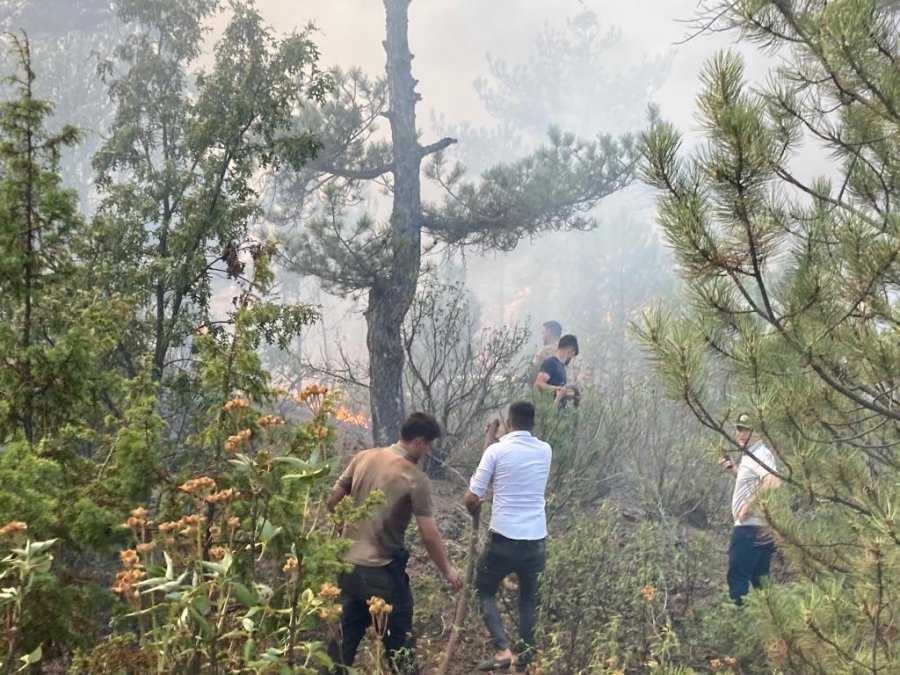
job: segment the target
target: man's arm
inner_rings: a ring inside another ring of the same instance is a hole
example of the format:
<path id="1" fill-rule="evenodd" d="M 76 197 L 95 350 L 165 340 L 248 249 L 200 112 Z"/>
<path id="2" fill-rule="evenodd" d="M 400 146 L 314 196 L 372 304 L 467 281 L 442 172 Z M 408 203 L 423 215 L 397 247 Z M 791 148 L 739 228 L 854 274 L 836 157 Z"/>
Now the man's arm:
<path id="1" fill-rule="evenodd" d="M 475 472 L 470 480 L 470 484 L 464 495 L 463 502 L 468 511 L 474 515 L 480 506 L 482 499 L 486 493 L 493 478 L 495 468 L 496 458 L 490 439 L 490 425 L 485 439 L 486 449 Z"/>
<path id="2" fill-rule="evenodd" d="M 560 386 L 550 385 L 549 382 L 550 374 L 541 370 L 537 376 L 534 385 L 535 388 L 541 391 L 549 391 L 556 392 L 557 394 L 565 392 L 565 386 Z"/>
<path id="3" fill-rule="evenodd" d="M 480 508 L 481 502 L 481 498 L 476 495 L 469 489 L 467 489 L 464 495 L 463 501 L 466 508 L 470 514 L 475 515 Z"/>
<path id="4" fill-rule="evenodd" d="M 416 521 L 423 542 L 430 558 L 435 563 L 443 577 L 454 589 L 459 590 L 462 586 L 462 579 L 459 573 L 450 563 L 440 534 L 432 516 L 417 516 Z"/>
<path id="5" fill-rule="evenodd" d="M 326 500 L 326 506 L 329 512 L 333 512 L 337 505 L 349 492 L 340 481 L 335 484 Z"/>
<path id="6" fill-rule="evenodd" d="M 352 486 L 353 476 L 361 456 L 367 451 L 364 451 L 354 456 L 346 468 L 340 476 L 326 499 L 326 506 L 329 512 L 332 512 L 343 497 L 350 494 Z"/>
<path id="7" fill-rule="evenodd" d="M 742 523 L 751 512 L 752 507 L 756 504 L 758 495 L 762 492 L 774 490 L 780 487 L 781 481 L 777 476 L 767 473 L 761 480 L 757 489 L 745 502 L 737 516 L 737 521 Z"/>

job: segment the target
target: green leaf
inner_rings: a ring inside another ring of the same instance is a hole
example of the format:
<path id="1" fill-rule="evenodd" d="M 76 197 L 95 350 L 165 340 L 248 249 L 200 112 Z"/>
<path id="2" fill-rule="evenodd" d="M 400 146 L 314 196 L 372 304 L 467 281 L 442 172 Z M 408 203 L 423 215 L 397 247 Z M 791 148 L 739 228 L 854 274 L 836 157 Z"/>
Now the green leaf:
<path id="1" fill-rule="evenodd" d="M 232 592 L 236 600 L 249 609 L 260 605 L 259 600 L 245 585 L 237 582 L 232 582 Z"/>
<path id="2" fill-rule="evenodd" d="M 205 637 L 208 638 L 213 635 L 213 630 L 211 625 L 193 606 L 189 606 L 188 610 L 191 616 L 198 626 Z"/>
<path id="3" fill-rule="evenodd" d="M 311 653 L 312 658 L 316 661 L 325 669 L 330 670 L 334 667 L 334 663 L 328 654 L 320 649 L 312 648 Z"/>
<path id="4" fill-rule="evenodd" d="M 255 651 L 255 641 L 252 637 L 246 640 L 243 649 L 243 658 L 246 663 L 251 660 Z"/>
<path id="5" fill-rule="evenodd" d="M 283 480 L 295 480 L 310 481 L 324 475 L 329 472 L 329 467 L 325 466 L 318 469 L 305 471 L 298 474 L 287 474 L 283 476 Z"/>
<path id="6" fill-rule="evenodd" d="M 164 550 L 163 552 L 166 563 L 166 568 L 165 575 L 166 579 L 174 579 L 174 564 L 173 560 L 167 551 Z"/>
<path id="7" fill-rule="evenodd" d="M 293 467 L 302 471 L 314 469 L 314 465 L 308 461 L 300 459 L 296 457 L 286 455 L 272 458 L 272 462 L 278 463 L 289 464 Z"/>
<path id="8" fill-rule="evenodd" d="M 52 539 L 50 540 L 35 542 L 29 542 L 26 546 L 26 553 L 32 555 L 40 554 L 52 547 L 59 539 Z"/>
<path id="9" fill-rule="evenodd" d="M 169 580 L 162 578 L 147 579 L 135 584 L 138 588 L 146 588 L 152 591 L 168 592 L 177 589 L 181 586 L 188 575 L 188 572 L 183 572 L 177 579 Z"/>
<path id="10" fill-rule="evenodd" d="M 224 575 L 226 572 L 226 568 L 222 563 L 218 563 L 204 560 L 205 561 L 201 561 L 204 568 L 217 574 L 218 575 Z"/>
<path id="11" fill-rule="evenodd" d="M 195 596 L 192 601 L 192 606 L 202 615 L 207 615 L 210 609 L 210 602 L 208 596 L 202 593 Z"/>
<path id="12" fill-rule="evenodd" d="M 262 523 L 258 537 L 262 543 L 266 543 L 279 534 L 282 530 L 282 528 L 273 526 L 268 519 L 262 521 Z"/>
<path id="13" fill-rule="evenodd" d="M 24 664 L 19 670 L 18 672 L 23 671 L 30 666 L 38 662 L 42 659 L 42 646 L 38 645 L 36 649 L 30 653 L 19 658 Z"/>

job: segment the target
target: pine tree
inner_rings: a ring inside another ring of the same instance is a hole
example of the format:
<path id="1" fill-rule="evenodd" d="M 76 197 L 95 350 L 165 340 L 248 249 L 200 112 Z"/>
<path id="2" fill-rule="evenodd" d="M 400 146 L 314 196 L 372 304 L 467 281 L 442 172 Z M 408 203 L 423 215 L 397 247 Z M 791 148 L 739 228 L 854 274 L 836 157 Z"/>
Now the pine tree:
<path id="1" fill-rule="evenodd" d="M 64 126 L 55 134 L 46 129 L 53 105 L 34 96 L 35 77 L 27 38 L 11 37 L 12 52 L 18 61 L 18 71 L 7 79 L 12 95 L 0 103 L 0 354 L 0 439 L 24 438 L 30 445 L 38 442 L 49 433 L 90 417 L 103 388 L 104 374 L 96 366 L 111 347 L 110 338 L 116 331 L 115 318 L 89 289 L 80 288 L 79 240 L 84 224 L 78 212 L 76 193 L 61 186 L 59 171 L 60 151 L 78 141 L 78 133 L 72 126 Z"/>
<path id="2" fill-rule="evenodd" d="M 325 145 L 318 159 L 302 173 L 284 176 L 280 208 L 290 214 L 314 214 L 295 241 L 294 271 L 317 277 L 325 289 L 341 295 L 365 294 L 369 382 L 373 435 L 377 444 L 396 440 L 404 415 L 402 323 L 414 299 L 425 251 L 435 242 L 484 250 L 512 251 L 521 239 L 551 231 L 591 228 L 596 222 L 586 213 L 602 199 L 631 183 L 637 159 L 633 138 L 604 136 L 588 141 L 554 129 L 547 143 L 517 161 L 492 166 L 476 181 L 465 180 L 462 165 L 446 162 L 442 152 L 457 141 L 449 136 L 423 146 L 419 141 L 415 109 L 420 98 L 413 75 L 409 36 L 409 0 L 384 0 L 386 23 L 386 79 L 372 82 L 356 71 L 339 75 L 333 96 L 312 126 Z M 391 196 L 391 215 L 382 223 L 361 210 L 367 182 L 382 185 Z M 439 203 L 428 203 L 422 196 L 422 175 L 435 182 L 445 196 Z M 377 123 L 384 116 L 390 124 L 390 142 L 378 139 Z"/>
<path id="3" fill-rule="evenodd" d="M 765 511 L 792 569 L 788 586 L 761 593 L 754 603 L 768 640 L 771 667 L 788 672 L 886 673 L 900 670 L 897 623 L 900 612 L 900 472 L 898 294 L 900 277 L 900 18 L 895 4 L 870 0 L 743 0 L 709 3 L 710 26 L 736 31 L 782 58 L 763 88 L 751 89 L 744 76 L 742 59 L 731 51 L 717 55 L 705 68 L 698 106 L 705 141 L 690 157 L 683 156 L 681 135 L 669 124 L 659 123 L 642 138 L 645 179 L 659 191 L 658 215 L 683 279 L 686 298 L 682 312 L 660 306 L 648 311 L 636 330 L 674 395 L 687 404 L 703 424 L 729 441 L 735 410 L 747 409 L 777 457 L 784 488 L 765 500 Z M 816 165 L 820 176 L 808 180 L 796 167 L 796 154 L 815 146 L 828 161 Z"/>

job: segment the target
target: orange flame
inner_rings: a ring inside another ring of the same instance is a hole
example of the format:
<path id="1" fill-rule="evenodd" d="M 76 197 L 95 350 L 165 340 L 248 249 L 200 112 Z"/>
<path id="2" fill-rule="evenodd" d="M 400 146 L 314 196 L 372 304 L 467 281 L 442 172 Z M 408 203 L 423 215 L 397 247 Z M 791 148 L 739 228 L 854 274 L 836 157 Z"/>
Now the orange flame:
<path id="1" fill-rule="evenodd" d="M 504 323 L 511 323 L 516 320 L 523 305 L 531 293 L 531 288 L 526 285 L 517 290 L 503 308 L 503 319 Z"/>
<path id="2" fill-rule="evenodd" d="M 369 419 L 363 413 L 355 413 L 344 407 L 340 407 L 335 412 L 335 419 L 339 421 L 366 428 L 369 428 Z"/>

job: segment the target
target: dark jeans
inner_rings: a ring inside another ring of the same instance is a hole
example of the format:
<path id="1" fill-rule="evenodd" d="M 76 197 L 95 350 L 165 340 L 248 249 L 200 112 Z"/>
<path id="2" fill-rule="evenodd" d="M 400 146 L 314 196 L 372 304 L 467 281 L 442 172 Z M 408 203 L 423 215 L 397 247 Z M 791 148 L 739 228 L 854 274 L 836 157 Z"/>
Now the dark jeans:
<path id="1" fill-rule="evenodd" d="M 519 664 L 529 662 L 534 646 L 534 629 L 536 621 L 538 600 L 538 576 L 544 569 L 546 558 L 545 540 L 512 540 L 492 531 L 489 542 L 479 561 L 475 584 L 481 615 L 491 635 L 494 645 L 498 651 L 508 649 L 509 643 L 496 601 L 496 594 L 503 579 L 513 572 L 517 575 L 519 584 L 519 631 L 521 642 L 519 649 Z"/>
<path id="2" fill-rule="evenodd" d="M 341 619 L 342 639 L 340 644 L 333 642 L 329 647 L 329 654 L 336 665 L 332 673 L 345 672 L 340 666 L 352 667 L 359 644 L 372 620 L 366 601 L 373 596 L 381 597 L 394 608 L 387 618 L 387 626 L 382 641 L 390 661 L 392 672 L 398 675 L 418 675 L 415 656 L 415 642 L 412 636 L 413 599 L 404 563 L 393 562 L 386 567 L 368 567 L 356 565 L 351 572 L 342 574 L 339 579 L 341 594 L 342 615 Z"/>
<path id="3" fill-rule="evenodd" d="M 754 588 L 759 588 L 764 577 L 769 576 L 771 560 L 775 547 L 771 534 L 759 526 L 742 525 L 734 527 L 729 544 L 727 581 L 731 598 L 738 605 L 742 604 L 744 596 L 749 592 L 751 583 Z"/>

